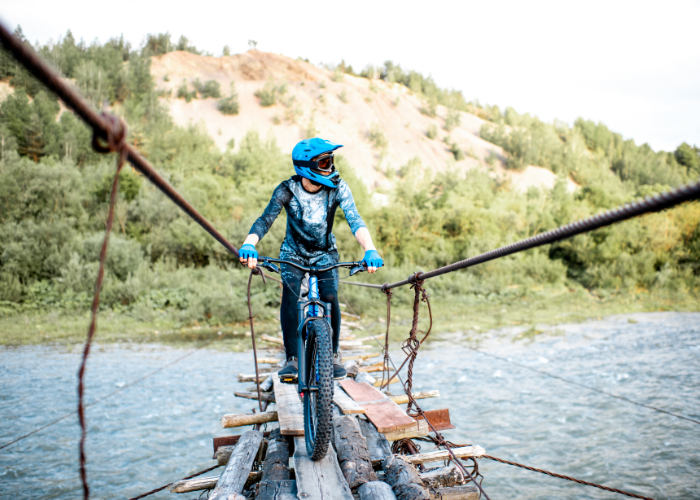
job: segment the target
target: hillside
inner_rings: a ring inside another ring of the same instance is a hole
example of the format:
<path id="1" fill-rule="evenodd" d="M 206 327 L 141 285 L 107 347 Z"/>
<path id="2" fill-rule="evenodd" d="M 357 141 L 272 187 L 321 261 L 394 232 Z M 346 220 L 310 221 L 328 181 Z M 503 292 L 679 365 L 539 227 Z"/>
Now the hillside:
<path id="1" fill-rule="evenodd" d="M 345 144 L 341 151 L 371 190 L 390 188 L 393 172 L 417 156 L 423 165 L 435 171 L 443 171 L 452 164 L 460 171 L 476 168 L 489 168 L 489 158 L 494 176 L 509 177 L 515 188 L 524 191 L 531 186 L 552 188 L 557 178 L 550 170 L 530 165 L 522 172 L 504 169 L 504 154 L 502 148 L 478 137 L 484 120 L 472 114 L 460 111 L 460 124 L 449 133 L 443 129 L 448 110 L 439 104 L 435 119 L 422 114 L 423 100 L 403 85 L 348 75 L 339 75 L 306 62 L 279 55 L 252 50 L 245 53 L 220 57 L 203 56 L 183 51 L 176 51 L 152 58 L 151 72 L 158 89 L 171 96 L 161 98 L 178 125 L 202 124 L 223 151 L 232 138 L 238 144 L 251 127 L 274 137 L 284 152 L 290 152 L 295 143 L 317 131 L 318 135 Z M 178 88 L 185 80 L 189 85 L 196 79 L 217 81 L 225 95 L 233 81 L 239 97 L 240 113 L 235 116 L 224 115 L 216 109 L 216 99 L 194 99 L 189 102 L 176 98 Z M 286 91 L 280 103 L 264 108 L 254 93 L 273 83 L 277 85 L 286 84 Z M 443 139 L 446 135 L 465 152 L 465 159 L 455 162 L 454 156 Z M 387 146 L 378 145 L 371 140 L 372 132 L 384 135 Z M 436 139 L 429 139 L 425 133 L 432 124 L 438 131 Z M 569 190 L 575 189 L 576 184 L 569 180 Z"/>

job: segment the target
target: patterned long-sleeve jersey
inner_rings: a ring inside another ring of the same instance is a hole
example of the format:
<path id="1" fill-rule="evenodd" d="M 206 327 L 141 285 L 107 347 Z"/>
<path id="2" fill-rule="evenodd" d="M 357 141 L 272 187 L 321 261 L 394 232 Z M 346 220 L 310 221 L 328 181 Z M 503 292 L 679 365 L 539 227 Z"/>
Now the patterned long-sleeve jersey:
<path id="1" fill-rule="evenodd" d="M 251 227 L 250 234 L 255 234 L 262 240 L 284 207 L 287 214 L 287 222 L 286 235 L 280 249 L 280 258 L 293 260 L 303 265 L 328 265 L 339 261 L 335 237 L 332 232 L 334 216 L 339 205 L 342 210 L 353 234 L 359 229 L 366 226 L 357 210 L 351 190 L 342 179 L 336 189 L 324 187 L 314 194 L 303 189 L 301 176 L 296 175 L 283 182 L 276 188 L 268 205 L 262 214 Z"/>

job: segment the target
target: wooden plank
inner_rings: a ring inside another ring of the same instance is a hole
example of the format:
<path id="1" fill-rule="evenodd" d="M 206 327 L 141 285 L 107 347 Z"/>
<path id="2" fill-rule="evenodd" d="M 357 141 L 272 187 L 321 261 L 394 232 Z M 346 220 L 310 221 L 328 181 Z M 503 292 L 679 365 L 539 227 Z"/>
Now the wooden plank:
<path id="1" fill-rule="evenodd" d="M 260 338 L 264 341 L 280 345 L 284 345 L 283 339 L 275 337 L 272 337 L 265 334 L 262 334 Z"/>
<path id="2" fill-rule="evenodd" d="M 209 477 L 177 481 L 169 487 L 169 491 L 175 493 L 185 493 L 189 492 L 215 488 L 220 476 Z M 263 475 L 261 471 L 251 471 L 245 484 L 244 489 L 248 489 L 247 487 L 260 481 Z"/>
<path id="3" fill-rule="evenodd" d="M 258 358 L 258 364 L 269 364 L 276 365 L 283 361 L 282 359 L 278 358 Z"/>
<path id="4" fill-rule="evenodd" d="M 413 399 L 421 399 L 439 397 L 440 395 L 439 390 L 434 390 L 430 391 L 423 391 L 412 393 Z M 401 394 L 403 395 L 391 396 L 389 398 L 397 404 L 407 404 L 409 401 L 407 394 Z"/>
<path id="5" fill-rule="evenodd" d="M 451 487 L 462 483 L 465 479 L 462 472 L 454 465 L 448 465 L 450 466 L 443 467 L 419 474 L 425 486 L 434 489 Z"/>
<path id="6" fill-rule="evenodd" d="M 229 428 L 270 422 L 278 420 L 278 412 L 264 412 L 262 413 L 230 414 L 224 415 L 221 419 L 221 424 L 222 428 Z"/>
<path id="7" fill-rule="evenodd" d="M 359 405 L 343 391 L 337 381 L 335 381 L 335 389 L 333 395 L 333 402 L 340 410 L 344 415 L 353 414 L 364 414 L 364 409 Z"/>
<path id="8" fill-rule="evenodd" d="M 361 500 L 397 500 L 390 485 L 382 481 L 373 481 L 364 484 L 358 488 L 358 494 Z"/>
<path id="9" fill-rule="evenodd" d="M 265 369 L 260 369 L 259 371 L 258 378 L 261 382 L 271 375 L 270 374 L 278 371 L 278 368 L 267 368 Z M 238 382 L 256 382 L 256 374 L 237 374 Z"/>
<path id="10" fill-rule="evenodd" d="M 352 380 L 347 379 L 340 382 L 341 386 L 346 393 L 365 410 L 365 413 L 369 419 L 375 426 L 379 432 L 393 432 L 417 425 L 416 422 L 403 411 L 392 401 L 379 391 L 367 383 L 358 383 Z"/>
<path id="11" fill-rule="evenodd" d="M 440 498 L 442 500 L 478 500 L 480 497 L 480 493 L 476 485 L 470 484 L 462 485 L 446 488 L 438 488 L 436 498 Z"/>
<path id="12" fill-rule="evenodd" d="M 258 493 L 255 499 L 258 500 L 298 500 L 296 481 L 294 480 L 282 480 L 284 481 L 267 482 L 261 481 L 258 487 Z"/>
<path id="13" fill-rule="evenodd" d="M 362 484 L 373 481 L 378 481 L 372 465 L 366 441 L 362 434 L 356 416 L 340 416 L 336 415 L 333 419 L 333 430 L 334 442 L 341 470 L 351 490 L 356 491 Z"/>
<path id="14" fill-rule="evenodd" d="M 234 499 L 242 492 L 252 468 L 254 460 L 259 450 L 264 434 L 260 431 L 250 430 L 242 435 L 232 454 L 224 471 L 221 475 L 217 483 L 216 487 L 212 492 L 209 498 L 211 500 L 230 500 L 232 495 Z"/>
<path id="15" fill-rule="evenodd" d="M 258 400 L 258 396 L 257 392 L 235 391 L 234 396 L 247 399 Z M 274 394 L 267 393 L 261 392 L 261 400 L 269 402 L 275 402 Z"/>
<path id="16" fill-rule="evenodd" d="M 372 423 L 363 418 L 357 418 L 362 433 L 365 438 L 371 461 L 374 467 L 381 467 L 381 464 L 385 458 L 391 455 L 391 446 L 386 438 L 384 434 L 380 434 Z"/>
<path id="17" fill-rule="evenodd" d="M 420 478 L 416 468 L 405 460 L 406 456 L 396 455 L 390 455 L 383 463 L 383 469 L 385 473 L 385 480 L 391 486 L 398 500 L 432 500 L 432 496 L 429 491 Z"/>
<path id="18" fill-rule="evenodd" d="M 299 395 L 296 384 L 286 384 L 281 382 L 278 375 L 274 373 L 273 380 L 277 411 L 279 418 L 280 431 L 282 435 L 300 436 L 304 436 L 304 427 L 303 404 Z"/>
<path id="19" fill-rule="evenodd" d="M 303 437 L 295 437 L 294 463 L 298 493 L 298 498 L 305 500 L 354 500 L 350 488 L 342 473 L 333 447 L 329 447 L 326 457 L 318 461 L 311 461 L 307 455 L 305 442 Z"/>
<path id="20" fill-rule="evenodd" d="M 414 421 L 416 425 L 403 429 L 390 432 L 384 434 L 388 441 L 395 441 L 406 438 L 413 439 L 411 438 L 426 436 L 431 434 L 431 429 L 425 420 Z"/>
<path id="21" fill-rule="evenodd" d="M 343 361 L 358 360 L 363 360 L 373 358 L 378 356 L 382 353 L 365 353 L 363 354 L 356 355 L 350 356 L 344 356 L 342 357 Z"/>
<path id="22" fill-rule="evenodd" d="M 256 500 L 278 500 L 290 498 L 296 500 L 296 487 L 295 482 L 290 480 L 291 475 L 291 471 L 288 466 L 290 453 L 287 441 L 280 433 L 279 428 L 270 434 L 267 451 L 263 465 L 263 477 L 259 485 Z M 292 486 L 288 483 L 294 483 Z"/>
<path id="23" fill-rule="evenodd" d="M 403 457 L 407 462 L 414 465 L 447 460 L 452 455 L 446 450 L 437 450 L 439 451 L 406 456 Z M 468 458 L 472 457 L 477 458 L 485 454 L 485 450 L 481 447 L 477 445 L 456 448 L 452 448 L 452 451 L 457 458 Z"/>

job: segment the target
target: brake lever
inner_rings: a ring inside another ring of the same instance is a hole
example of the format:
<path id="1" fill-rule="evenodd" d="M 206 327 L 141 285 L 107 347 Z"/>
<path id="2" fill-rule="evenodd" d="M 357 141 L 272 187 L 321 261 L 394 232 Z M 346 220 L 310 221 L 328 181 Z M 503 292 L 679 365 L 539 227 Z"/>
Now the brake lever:
<path id="1" fill-rule="evenodd" d="M 258 261 L 257 266 L 257 267 L 261 267 L 275 273 L 280 274 L 280 270 L 278 266 L 273 263 L 268 262 L 264 262 Z"/>
<path id="2" fill-rule="evenodd" d="M 361 272 L 366 271 L 366 269 L 364 266 L 360 265 L 351 269 L 349 275 L 350 277 Z"/>

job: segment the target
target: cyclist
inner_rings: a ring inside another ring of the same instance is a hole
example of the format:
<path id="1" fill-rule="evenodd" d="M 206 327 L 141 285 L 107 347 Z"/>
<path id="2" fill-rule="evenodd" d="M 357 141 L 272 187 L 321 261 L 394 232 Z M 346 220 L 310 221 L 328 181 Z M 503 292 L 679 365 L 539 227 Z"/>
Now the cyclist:
<path id="1" fill-rule="evenodd" d="M 342 209 L 353 234 L 365 252 L 363 262 L 371 274 L 384 264 L 373 244 L 370 234 L 356 207 L 350 188 L 339 176 L 334 164 L 334 151 L 343 146 L 320 138 L 302 140 L 292 150 L 292 160 L 296 174 L 276 187 L 268 205 L 261 216 L 254 223 L 239 252 L 240 262 L 245 263 L 252 269 L 256 266 L 258 255 L 255 246 L 266 234 L 283 208 L 287 215 L 286 235 L 280 250 L 280 258 L 294 261 L 306 267 L 316 266 L 321 267 L 339 263 L 335 237 L 332 233 L 333 221 L 338 205 Z M 298 369 L 296 334 L 298 326 L 296 303 L 304 276 L 303 272 L 291 266 L 282 264 L 283 291 L 280 315 L 287 361 L 279 375 L 296 376 Z M 318 275 L 319 294 L 321 300 L 331 304 L 331 325 L 333 332 L 333 379 L 343 379 L 347 374 L 339 358 L 340 309 L 337 295 L 338 281 L 337 268 Z"/>

